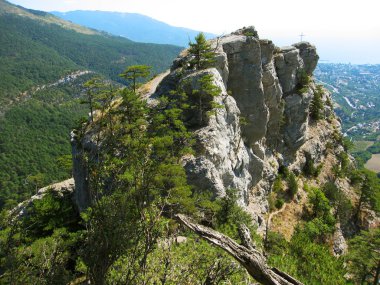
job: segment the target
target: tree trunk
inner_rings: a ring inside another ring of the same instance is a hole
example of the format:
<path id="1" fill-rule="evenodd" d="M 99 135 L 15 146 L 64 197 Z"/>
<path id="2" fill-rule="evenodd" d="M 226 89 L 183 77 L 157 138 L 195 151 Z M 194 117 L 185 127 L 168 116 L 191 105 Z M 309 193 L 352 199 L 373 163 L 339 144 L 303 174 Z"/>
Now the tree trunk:
<path id="1" fill-rule="evenodd" d="M 380 280 L 380 260 L 379 260 L 376 270 L 376 272 L 374 282 L 373 284 L 376 285 L 378 285 Z"/>
<path id="2" fill-rule="evenodd" d="M 250 240 L 250 235 L 247 235 L 247 227 L 243 228 L 241 236 L 244 246 L 238 244 L 230 238 L 216 231 L 201 225 L 192 222 L 187 216 L 181 214 L 175 215 L 179 221 L 193 231 L 208 241 L 224 250 L 236 259 L 248 272 L 255 280 L 265 285 L 302 285 L 304 284 L 285 273 L 275 268 L 270 268 L 267 263 L 266 258 L 260 252 L 255 249 Z"/>

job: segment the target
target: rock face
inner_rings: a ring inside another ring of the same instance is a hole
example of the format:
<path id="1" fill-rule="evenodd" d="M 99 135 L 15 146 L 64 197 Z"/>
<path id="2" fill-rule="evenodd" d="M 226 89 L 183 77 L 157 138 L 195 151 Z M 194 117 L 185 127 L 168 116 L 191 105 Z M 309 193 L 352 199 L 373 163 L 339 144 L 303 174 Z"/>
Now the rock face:
<path id="1" fill-rule="evenodd" d="M 198 88 L 197 79 L 207 74 L 212 76 L 213 84 L 220 88 L 220 94 L 213 99 L 222 108 L 217 108 L 211 116 L 207 117 L 204 124 L 193 129 L 197 142 L 197 155 L 183 157 L 183 164 L 188 176 L 189 183 L 206 190 L 211 190 L 215 196 L 224 196 L 227 189 L 234 188 L 239 192 L 241 205 L 247 206 L 256 218 L 260 227 L 265 227 L 264 216 L 268 211 L 267 199 L 273 182 L 277 174 L 279 165 L 285 165 L 292 169 L 300 171 L 305 163 L 305 152 L 318 162 L 322 159 L 329 133 L 323 132 L 310 132 L 309 106 L 317 87 L 310 78 L 318 60 L 315 47 L 306 42 L 301 42 L 290 47 L 278 48 L 269 40 L 259 39 L 256 30 L 251 26 L 211 41 L 212 46 L 216 53 L 215 61 L 210 68 L 203 70 L 189 70 L 187 65 L 190 55 L 185 51 L 174 61 L 169 74 L 163 78 L 156 91 L 149 99 L 153 99 L 174 89 L 186 81 L 185 91 L 189 94 Z M 92 151 L 91 134 L 80 141 L 73 140 L 74 168 L 74 176 L 76 183 L 76 199 L 79 209 L 87 207 L 90 201 L 87 186 L 86 170 L 77 144 L 81 144 L 81 150 Z M 322 97 L 326 101 L 329 96 L 326 92 Z M 327 107 L 325 113 L 334 112 Z M 335 127 L 339 129 L 339 124 L 336 120 Z"/>
<path id="2" fill-rule="evenodd" d="M 333 252 L 335 256 L 340 256 L 346 253 L 348 249 L 348 246 L 344 237 L 339 223 L 336 226 L 335 231 L 333 237 Z"/>
<path id="3" fill-rule="evenodd" d="M 244 189 L 241 194 L 245 201 L 247 201 L 249 185 L 252 179 L 251 174 L 253 171 L 251 163 L 253 155 L 249 148 L 244 145 L 239 124 L 240 112 L 235 100 L 227 94 L 221 75 L 214 67 L 207 70 L 192 74 L 185 79 L 196 76 L 198 77 L 207 74 L 211 74 L 214 79 L 213 84 L 219 87 L 221 91 L 220 95 L 215 98 L 216 103 L 225 106 L 216 110 L 216 114 L 210 117 L 206 126 L 195 131 L 198 143 L 198 148 L 203 149 L 203 155 L 193 156 L 184 158 L 184 165 L 190 181 L 199 187 L 212 189 L 216 196 L 224 196 L 227 188 Z"/>
<path id="4" fill-rule="evenodd" d="M 307 151 L 313 152 L 313 158 L 318 160 L 322 154 L 315 150 L 314 145 L 322 144 L 317 137 L 309 137 L 309 106 L 316 88 L 312 80 L 304 87 L 305 76 L 308 80 L 319 61 L 315 47 L 305 42 L 281 49 L 275 46 L 271 41 L 259 39 L 256 31 L 252 26 L 211 41 L 216 54 L 216 60 L 212 67 L 202 71 L 189 71 L 184 68 L 189 57 L 185 51 L 174 61 L 171 72 L 161 83 L 154 96 L 166 93 L 182 81 L 178 75 L 183 73 L 189 79 L 206 73 L 213 75 L 214 83 L 222 92 L 214 100 L 223 107 L 216 110 L 215 115 L 210 116 L 206 126 L 198 128 L 195 132 L 197 139 L 197 148 L 203 150 L 196 155 L 184 158 L 183 161 L 190 183 L 202 189 L 212 190 L 215 196 L 223 196 L 228 188 L 237 188 L 240 194 L 240 203 L 249 207 L 260 223 L 264 220 L 263 216 L 268 210 L 267 197 L 279 165 L 285 164 L 300 169 L 305 162 L 302 146 L 307 145 Z M 196 89 L 196 85 L 189 88 Z"/>

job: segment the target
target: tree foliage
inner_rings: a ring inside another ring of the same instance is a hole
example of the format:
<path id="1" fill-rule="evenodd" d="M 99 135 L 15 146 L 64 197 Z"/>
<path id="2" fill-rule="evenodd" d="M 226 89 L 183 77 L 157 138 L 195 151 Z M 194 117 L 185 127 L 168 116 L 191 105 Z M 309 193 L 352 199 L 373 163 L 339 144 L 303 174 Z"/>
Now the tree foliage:
<path id="1" fill-rule="evenodd" d="M 349 252 L 346 258 L 350 271 L 353 275 L 353 279 L 359 284 L 378 284 L 380 279 L 380 229 L 373 229 L 369 231 L 363 231 L 357 236 L 350 240 L 349 245 Z"/>
<path id="2" fill-rule="evenodd" d="M 80 33 L 55 23 L 55 18 L 34 12 L 32 17 L 19 15 L 15 11 L 22 8 L 12 6 L 13 12 L 2 10 L 0 17 L 1 32 L 0 37 L 0 73 L 2 77 L 0 81 L 0 170 L 0 207 L 12 207 L 35 191 L 35 183 L 28 183 L 28 178 L 42 173 L 44 185 L 71 177 L 70 171 L 59 167 L 55 161 L 61 156 L 71 154 L 69 135 L 79 119 L 88 113 L 85 106 L 81 106 L 77 103 L 82 97 L 82 82 L 90 78 L 87 74 L 73 81 L 50 86 L 73 72 L 88 70 L 95 72 L 101 77 L 123 83 L 127 82 L 118 76 L 127 65 L 151 64 L 155 73 L 164 71 L 182 48 L 166 45 L 135 43 L 124 38 L 99 33 L 89 34 Z M 47 22 L 39 17 L 49 17 Z M 32 13 L 22 9 L 22 13 Z M 3 1 L 6 6 L 12 5 Z"/>
<path id="3" fill-rule="evenodd" d="M 130 66 L 119 76 L 130 82 L 131 82 L 133 92 L 137 91 L 138 84 L 138 80 L 147 78 L 149 76 L 151 68 L 150 66 L 142 65 L 132 65 L 134 66 Z"/>
<path id="4" fill-rule="evenodd" d="M 322 86 L 317 86 L 316 90 L 314 91 L 312 100 L 310 104 L 310 116 L 313 120 L 318 121 L 324 118 L 324 104 L 322 100 L 322 96 L 323 92 Z"/>
<path id="5" fill-rule="evenodd" d="M 212 49 L 210 43 L 208 43 L 206 39 L 204 34 L 201 31 L 195 38 L 195 42 L 189 42 L 189 47 L 188 51 L 192 58 L 190 60 L 190 65 L 191 67 L 195 67 L 197 69 L 203 69 L 209 67 L 215 60 L 215 53 Z"/>
<path id="6" fill-rule="evenodd" d="M 214 97 L 219 96 L 221 91 L 219 87 L 214 84 L 213 75 L 211 74 L 206 74 L 201 76 L 197 81 L 198 88 L 193 90 L 191 94 L 188 95 L 189 108 L 194 114 L 195 112 L 196 124 L 199 126 L 203 126 L 205 122 L 207 122 L 208 117 L 214 113 L 215 109 L 223 107 L 214 101 Z"/>

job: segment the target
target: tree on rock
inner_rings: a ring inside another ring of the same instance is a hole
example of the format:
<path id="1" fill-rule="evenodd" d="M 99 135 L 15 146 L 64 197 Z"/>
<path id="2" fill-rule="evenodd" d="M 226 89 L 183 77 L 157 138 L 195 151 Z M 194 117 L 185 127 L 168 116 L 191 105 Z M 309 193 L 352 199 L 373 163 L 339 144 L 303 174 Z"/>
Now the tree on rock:
<path id="1" fill-rule="evenodd" d="M 193 90 L 191 95 L 193 102 L 191 105 L 191 108 L 196 111 L 198 124 L 201 127 L 204 123 L 206 118 L 210 115 L 212 115 L 214 109 L 222 107 L 214 101 L 214 97 L 218 96 L 221 91 L 219 87 L 214 84 L 213 80 L 213 76 L 211 74 L 207 74 L 198 79 L 199 85 L 199 89 Z"/>
<path id="2" fill-rule="evenodd" d="M 190 66 L 193 67 L 195 66 L 196 69 L 203 69 L 208 67 L 209 65 L 215 61 L 215 53 L 212 49 L 210 44 L 207 41 L 204 34 L 201 31 L 195 38 L 195 43 L 191 42 L 189 42 L 189 54 L 192 55 L 192 59 L 190 61 Z"/>
<path id="3" fill-rule="evenodd" d="M 323 91 L 321 86 L 317 86 L 317 89 L 314 93 L 313 98 L 310 105 L 310 117 L 316 121 L 323 119 L 323 114 L 324 104 L 322 100 L 322 93 Z"/>

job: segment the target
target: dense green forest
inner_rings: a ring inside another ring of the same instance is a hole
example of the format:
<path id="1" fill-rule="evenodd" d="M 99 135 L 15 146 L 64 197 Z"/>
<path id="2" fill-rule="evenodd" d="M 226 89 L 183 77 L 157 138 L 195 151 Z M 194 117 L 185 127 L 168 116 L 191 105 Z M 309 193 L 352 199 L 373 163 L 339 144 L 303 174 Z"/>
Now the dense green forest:
<path id="1" fill-rule="evenodd" d="M 3 207 L 6 202 L 10 203 L 9 207 L 21 199 L 25 199 L 37 190 L 51 182 L 57 182 L 70 176 L 72 171 L 60 163 L 61 159 L 71 160 L 70 133 L 76 122 L 88 112 L 88 107 L 80 103 L 80 99 L 72 95 L 81 93 L 80 86 L 84 78 L 63 86 L 58 86 L 37 92 L 29 99 L 14 105 L 7 111 L 1 119 L 0 132 L 0 206 Z"/>
<path id="2" fill-rule="evenodd" d="M 112 80 L 127 83 L 119 75 L 127 65 L 149 63 L 153 68 L 153 74 L 166 70 L 181 48 L 175 46 L 137 43 L 124 38 L 107 35 L 96 31 L 74 26 L 47 13 L 18 7 L 0 0 L 0 72 L 1 76 L 0 87 L 0 205 L 1 209 L 6 203 L 10 206 L 25 198 L 39 187 L 70 176 L 70 171 L 57 163 L 57 158 L 61 163 L 71 153 L 69 135 L 76 122 L 88 112 L 87 106 L 78 104 L 84 95 L 83 82 L 96 74 L 87 75 L 89 71 L 103 76 L 104 80 Z M 76 77 L 69 77 L 79 71 L 83 73 Z"/>

